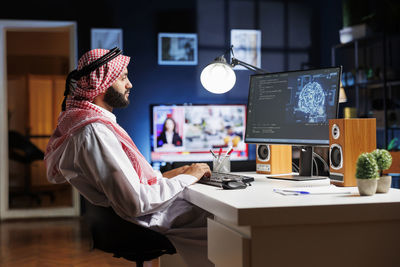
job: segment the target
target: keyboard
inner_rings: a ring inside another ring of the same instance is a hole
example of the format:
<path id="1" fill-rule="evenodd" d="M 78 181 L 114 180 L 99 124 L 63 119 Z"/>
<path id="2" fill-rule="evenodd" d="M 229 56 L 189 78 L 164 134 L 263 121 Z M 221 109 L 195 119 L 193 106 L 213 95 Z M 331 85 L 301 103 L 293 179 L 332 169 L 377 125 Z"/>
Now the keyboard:
<path id="1" fill-rule="evenodd" d="M 212 172 L 210 177 L 205 177 L 203 176 L 198 182 L 198 183 L 205 184 L 218 187 L 222 187 L 222 182 L 225 181 L 237 181 L 245 183 L 243 184 L 248 184 L 254 181 L 253 177 L 236 174 Z"/>

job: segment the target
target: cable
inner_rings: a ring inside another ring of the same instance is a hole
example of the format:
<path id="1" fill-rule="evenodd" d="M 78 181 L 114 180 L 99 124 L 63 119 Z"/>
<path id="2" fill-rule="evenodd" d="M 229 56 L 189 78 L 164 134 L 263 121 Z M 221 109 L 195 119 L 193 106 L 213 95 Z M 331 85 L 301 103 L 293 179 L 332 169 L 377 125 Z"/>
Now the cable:
<path id="1" fill-rule="evenodd" d="M 293 167 L 295 172 L 299 172 L 299 168 L 293 161 L 292 163 L 292 167 Z"/>
<path id="2" fill-rule="evenodd" d="M 316 176 L 319 176 L 318 170 L 318 166 L 316 161 L 314 157 L 312 157 L 312 159 L 314 163 L 316 172 Z"/>
<path id="3" fill-rule="evenodd" d="M 329 172 L 329 167 L 325 160 L 318 154 L 314 152 L 313 151 L 313 156 L 315 156 L 322 162 L 324 166 L 326 171 Z"/>

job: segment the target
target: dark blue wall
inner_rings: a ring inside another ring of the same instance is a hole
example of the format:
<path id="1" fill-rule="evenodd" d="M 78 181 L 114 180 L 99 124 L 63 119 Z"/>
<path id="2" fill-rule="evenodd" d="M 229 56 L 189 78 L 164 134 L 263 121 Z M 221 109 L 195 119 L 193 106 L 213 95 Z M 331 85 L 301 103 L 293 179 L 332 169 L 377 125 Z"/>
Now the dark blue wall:
<path id="1" fill-rule="evenodd" d="M 320 2 L 316 0 L 300 1 L 203 0 L 199 1 L 189 0 L 111 1 L 101 1 L 37 1 L 15 2 L 0 10 L 0 19 L 72 20 L 78 23 L 78 39 L 79 57 L 90 49 L 90 28 L 123 28 L 124 54 L 131 56 L 131 62 L 128 69 L 133 88 L 130 96 L 131 104 L 128 108 L 115 111 L 119 122 L 127 131 L 146 158 L 150 159 L 150 104 L 213 103 L 223 104 L 230 103 L 247 103 L 247 93 L 250 71 L 237 71 L 237 84 L 228 94 L 216 95 L 209 93 L 202 88 L 199 77 L 203 67 L 226 49 L 229 44 L 230 28 L 255 29 L 262 29 L 262 68 L 271 71 L 281 71 L 299 69 L 305 66 L 323 66 L 330 65 L 330 47 L 338 42 L 338 31 L 341 27 L 341 1 L 332 0 Z M 199 51 L 199 64 L 195 66 L 160 66 L 157 62 L 157 33 L 168 32 L 189 32 L 198 33 Z M 249 147 L 251 159 L 255 158 L 254 145 Z"/>

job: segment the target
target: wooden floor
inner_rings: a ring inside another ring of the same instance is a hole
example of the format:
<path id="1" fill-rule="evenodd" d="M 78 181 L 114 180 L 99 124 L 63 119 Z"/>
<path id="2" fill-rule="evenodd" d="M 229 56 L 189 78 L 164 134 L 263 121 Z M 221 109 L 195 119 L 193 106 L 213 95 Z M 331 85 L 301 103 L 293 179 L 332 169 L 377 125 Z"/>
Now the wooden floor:
<path id="1" fill-rule="evenodd" d="M 97 250 L 91 250 L 89 233 L 84 223 L 78 218 L 72 219 L 45 219 L 18 221 L 6 221 L 0 222 L 0 267 L 21 267 L 25 266 L 40 267 L 63 267 L 80 266 L 78 267 L 127 266 L 134 267 L 136 263 L 121 259 L 112 257 L 112 254 L 107 253 Z M 150 263 L 145 264 L 145 266 L 158 266 L 158 260 L 155 260 Z"/>

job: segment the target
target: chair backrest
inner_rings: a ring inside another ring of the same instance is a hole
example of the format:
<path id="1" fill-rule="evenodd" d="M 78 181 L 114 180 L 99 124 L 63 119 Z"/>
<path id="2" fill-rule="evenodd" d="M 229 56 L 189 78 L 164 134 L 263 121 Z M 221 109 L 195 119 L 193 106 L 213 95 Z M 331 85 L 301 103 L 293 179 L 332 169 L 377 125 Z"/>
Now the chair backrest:
<path id="1" fill-rule="evenodd" d="M 30 163 L 36 160 L 43 160 L 44 156 L 44 152 L 39 149 L 36 145 L 32 143 L 28 137 L 24 136 L 17 131 L 9 130 L 8 134 L 9 142 L 9 158 L 16 161 L 24 163 Z"/>
<path id="2" fill-rule="evenodd" d="M 110 253 L 114 253 L 114 256 L 121 257 L 134 261 L 145 261 L 154 259 L 164 254 L 174 254 L 176 251 L 172 243 L 163 235 L 144 227 L 135 224 L 125 220 L 118 216 L 112 209 L 93 205 L 84 198 L 85 212 L 83 216 L 89 227 L 93 241 L 93 247 Z"/>

